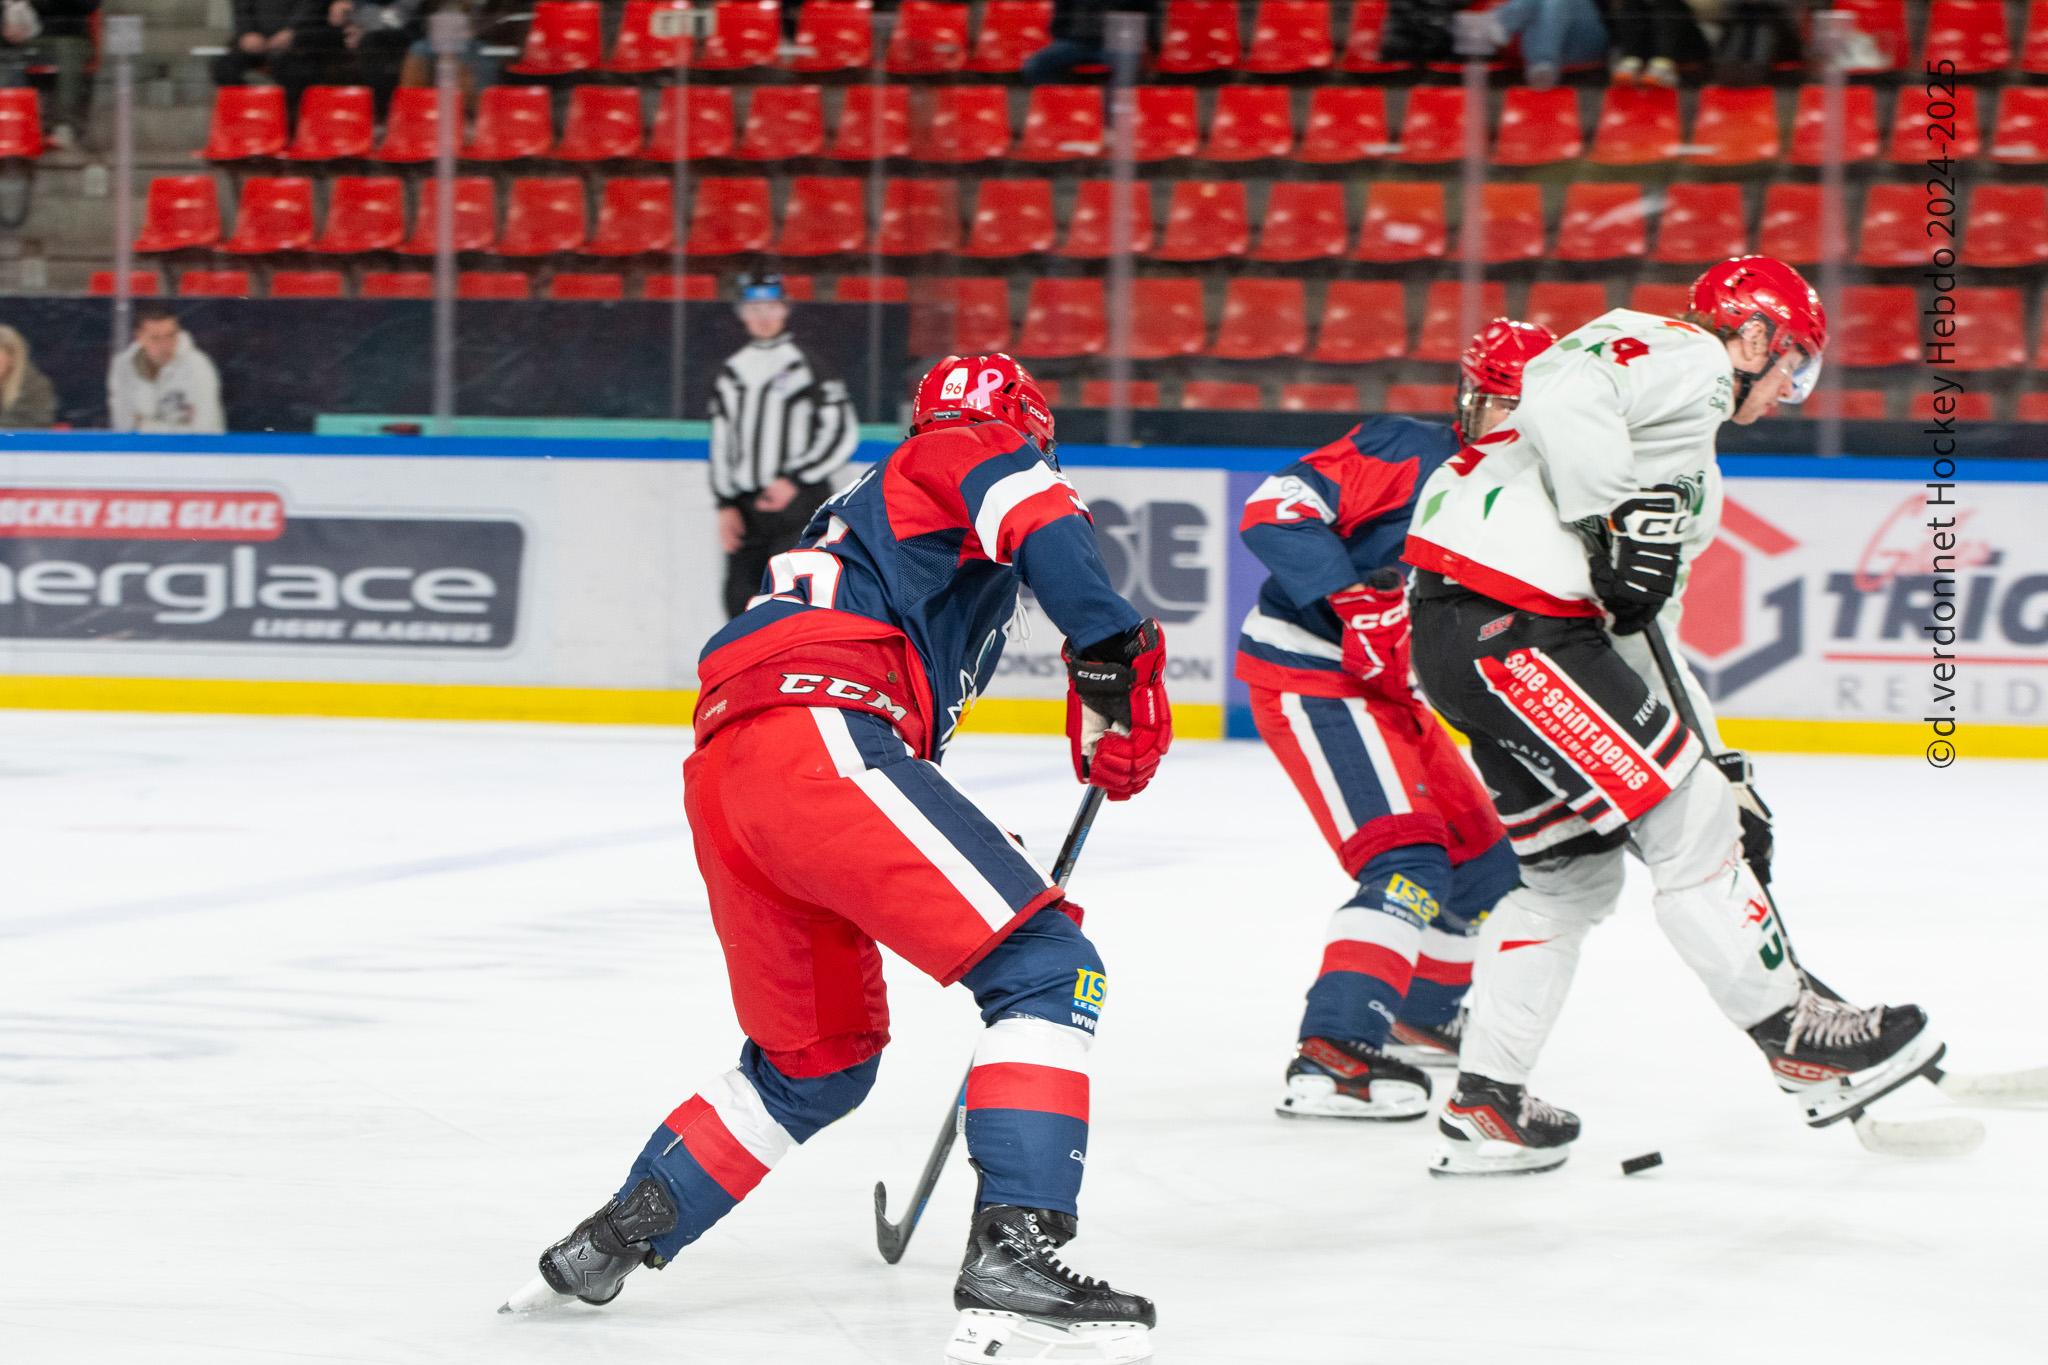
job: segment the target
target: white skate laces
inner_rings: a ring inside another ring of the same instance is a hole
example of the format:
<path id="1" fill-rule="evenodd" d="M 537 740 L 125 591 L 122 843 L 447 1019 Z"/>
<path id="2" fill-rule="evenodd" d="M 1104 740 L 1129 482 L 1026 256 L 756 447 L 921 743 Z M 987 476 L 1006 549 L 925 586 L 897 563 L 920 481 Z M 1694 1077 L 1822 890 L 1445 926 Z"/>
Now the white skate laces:
<path id="1" fill-rule="evenodd" d="M 1057 1247 L 1050 1236 L 1042 1229 L 1035 1214 L 1026 1212 L 1025 1221 L 1034 1249 L 1044 1258 L 1044 1268 L 1064 1281 L 1072 1287 L 1083 1290 L 1092 1290 L 1105 1287 L 1101 1282 L 1091 1277 L 1082 1276 L 1064 1264 L 1057 1254 Z"/>
<path id="2" fill-rule="evenodd" d="M 1526 1127 L 1534 1123 L 1554 1124 L 1563 1122 L 1565 1116 L 1563 1111 L 1552 1105 L 1535 1097 L 1525 1089 L 1523 1093 L 1519 1117 L 1520 1126 Z"/>
<path id="3" fill-rule="evenodd" d="M 1860 1009 L 1841 1001 L 1831 1000 L 1811 991 L 1803 991 L 1794 1012 L 1785 1047 L 1787 1054 L 1796 1052 L 1802 1041 L 1809 1040 L 1824 1048 L 1838 1048 L 1872 1040 L 1878 1036 L 1882 1025 L 1883 1005 Z"/>

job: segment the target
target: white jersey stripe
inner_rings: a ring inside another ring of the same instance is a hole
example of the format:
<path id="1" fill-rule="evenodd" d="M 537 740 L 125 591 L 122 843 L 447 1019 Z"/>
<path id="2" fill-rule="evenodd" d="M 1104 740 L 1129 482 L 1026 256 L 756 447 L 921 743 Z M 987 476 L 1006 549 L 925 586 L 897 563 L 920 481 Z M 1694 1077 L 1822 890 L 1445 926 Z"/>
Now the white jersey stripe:
<path id="1" fill-rule="evenodd" d="M 1280 693 L 1279 699 L 1280 708 L 1298 742 L 1333 820 L 1340 840 L 1351 838 L 1357 828 L 1341 789 L 1334 776 L 1313 726 L 1301 704 L 1301 696 L 1293 693 Z"/>
<path id="2" fill-rule="evenodd" d="M 1476 961 L 1479 934 L 1456 934 L 1430 924 L 1422 932 L 1422 952 L 1434 960 L 1451 964 L 1470 963 Z"/>
<path id="3" fill-rule="evenodd" d="M 973 1066 L 1013 1063 L 1036 1065 L 1087 1074 L 1091 1036 L 1082 1030 L 1039 1018 L 1014 1016 L 1001 1019 L 985 1030 L 974 1053 Z"/>
<path id="4" fill-rule="evenodd" d="M 1421 931 L 1419 927 L 1395 915 L 1364 907 L 1348 906 L 1337 910 L 1329 921 L 1326 942 L 1350 941 L 1371 944 L 1412 956 L 1421 940 Z"/>
<path id="5" fill-rule="evenodd" d="M 1030 467 L 1004 477 L 988 489 L 975 516 L 974 530 L 984 552 L 996 563 L 1010 562 L 999 552 L 1001 528 L 1009 513 L 1028 499 L 1040 493 L 1059 487 L 1061 482 L 1051 469 L 1044 465 L 1035 463 Z"/>
<path id="6" fill-rule="evenodd" d="M 853 780 L 855 784 L 977 912 L 992 931 L 1003 928 L 1016 914 L 1004 896 L 977 870 L 969 858 L 943 835 L 881 770 L 869 770 Z"/>
<path id="7" fill-rule="evenodd" d="M 812 707 L 807 708 L 817 727 L 839 775 L 845 778 L 858 778 L 868 770 L 852 734 L 846 713 L 839 708 Z"/>
<path id="8" fill-rule="evenodd" d="M 1376 720 L 1362 698 L 1347 698 L 1346 704 L 1352 715 L 1372 764 L 1391 814 L 1412 813 L 1413 806 L 1389 748 Z"/>
<path id="9" fill-rule="evenodd" d="M 741 1071 L 735 1069 L 724 1073 L 700 1093 L 735 1139 L 764 1166 L 772 1168 L 793 1146 L 793 1138 L 769 1113 L 755 1088 Z"/>
<path id="10" fill-rule="evenodd" d="M 1340 662 L 1343 658 L 1341 645 L 1323 639 L 1292 623 L 1267 616 L 1255 608 L 1245 619 L 1242 628 L 1243 636 L 1271 647 L 1310 657 Z"/>

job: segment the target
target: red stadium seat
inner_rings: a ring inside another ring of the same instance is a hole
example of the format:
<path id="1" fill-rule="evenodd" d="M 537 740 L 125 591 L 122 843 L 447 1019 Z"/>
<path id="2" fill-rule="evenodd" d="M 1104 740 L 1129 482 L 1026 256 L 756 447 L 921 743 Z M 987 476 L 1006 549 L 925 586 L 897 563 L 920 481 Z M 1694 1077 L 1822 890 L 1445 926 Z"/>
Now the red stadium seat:
<path id="1" fill-rule="evenodd" d="M 743 160 L 771 161 L 822 155 L 825 144 L 822 89 L 814 85 L 778 86 L 763 85 L 753 88 L 746 125 L 736 154 Z"/>
<path id="2" fill-rule="evenodd" d="M 1863 208 L 1861 237 L 1855 261 L 1864 266 L 1901 267 L 1926 264 L 1930 247 L 1928 231 L 1928 193 L 1923 185 L 1917 184 L 1875 184 L 1870 187 Z"/>
<path id="3" fill-rule="evenodd" d="M 943 86 L 932 92 L 933 100 L 925 120 L 913 124 L 911 156 L 920 161 L 954 164 L 1002 158 L 1007 154 L 1011 141 L 1006 90 L 997 86 Z"/>
<path id="4" fill-rule="evenodd" d="M 872 0 L 806 0 L 799 9 L 793 45 L 796 50 L 785 63 L 789 70 L 808 73 L 862 70 L 872 65 Z"/>
<path id="5" fill-rule="evenodd" d="M 1886 415 L 1885 391 L 1872 389 L 1846 389 L 1824 387 L 1809 397 L 1804 403 L 1780 412 L 1817 420 L 1836 414 L 1845 420 L 1883 420 Z"/>
<path id="6" fill-rule="evenodd" d="M 1293 156 L 1296 161 L 1314 164 L 1343 164 L 1384 156 L 1390 142 L 1384 92 L 1381 87 L 1318 85 L 1311 91 L 1307 123 L 1302 141 Z"/>
<path id="7" fill-rule="evenodd" d="M 32 89 L 25 87 L 0 89 L 0 159 L 34 159 L 40 156 L 43 146 L 38 94 Z M 217 108 L 215 116 L 216 137 L 220 126 L 220 115 Z M 272 151 L 250 155 L 273 155 Z M 282 143 L 281 128 L 278 140 Z"/>
<path id="8" fill-rule="evenodd" d="M 1601 165 L 1639 165 L 1669 160 L 1676 156 L 1680 142 L 1678 91 L 1658 86 L 1617 84 L 1608 87 L 1597 122 L 1590 160 Z"/>
<path id="9" fill-rule="evenodd" d="M 701 70 L 736 70 L 769 67 L 775 64 L 781 39 L 780 5 L 776 0 L 719 0 L 707 7 L 712 13 L 712 28 L 697 50 L 693 65 Z"/>
<path id="10" fill-rule="evenodd" d="M 686 27 L 687 0 L 626 0 L 609 55 L 603 69 L 619 74 L 647 74 L 673 70 L 689 62 L 693 44 Z M 813 0 L 813 7 L 823 7 L 827 0 Z"/>
<path id="11" fill-rule="evenodd" d="M 1107 325 L 1103 282 L 1099 279 L 1038 279 L 1032 281 L 1027 299 L 1026 314 L 1014 353 L 1025 358 L 1056 358 L 1102 354 L 1107 344 Z"/>
<path id="12" fill-rule="evenodd" d="M 455 250 L 473 252 L 492 250 L 497 236 L 496 182 L 485 176 L 460 176 L 454 182 L 455 202 L 453 233 Z M 413 232 L 397 249 L 404 254 L 426 256 L 435 254 L 439 215 L 439 197 L 436 184 L 430 182 L 421 187 Z"/>
<path id="13" fill-rule="evenodd" d="M 295 135 L 284 156 L 296 161 L 323 161 L 369 157 L 374 139 L 375 117 L 370 89 L 362 86 L 313 86 L 305 90 L 299 101 Z"/>
<path id="14" fill-rule="evenodd" d="M 1238 66 L 1240 55 L 1239 18 L 1236 0 L 1167 0 L 1159 45 L 1153 65 L 1161 73 L 1179 75 L 1228 70 Z"/>
<path id="15" fill-rule="evenodd" d="M 163 291 L 162 277 L 153 270 L 133 270 L 130 274 L 130 295 L 137 297 L 152 297 L 160 295 Z M 88 293 L 93 296 L 112 296 L 116 291 L 116 272 L 109 270 L 98 270 L 89 277 Z"/>
<path id="16" fill-rule="evenodd" d="M 929 298 L 936 306 L 912 307 L 912 351 L 923 354 L 970 354 L 1011 349 L 1011 321 L 1008 281 L 998 277 L 965 277 L 920 282 L 920 303 Z"/>
<path id="17" fill-rule="evenodd" d="M 719 297 L 717 276 L 703 273 L 676 274 L 663 272 L 647 275 L 642 282 L 640 295 L 643 300 L 661 302 L 716 302 Z"/>
<path id="18" fill-rule="evenodd" d="M 1494 163 L 1507 166 L 1547 165 L 1580 158 L 1585 146 L 1577 92 L 1570 87 L 1558 86 L 1542 90 L 1517 86 L 1505 90 L 1493 154 Z"/>
<path id="19" fill-rule="evenodd" d="M 791 181 L 791 193 L 784 213 L 782 233 L 775 249 L 784 256 L 809 256 L 847 254 L 867 249 L 866 181 L 857 177 L 795 176 Z"/>
<path id="20" fill-rule="evenodd" d="M 975 209 L 963 255 L 985 258 L 1003 258 L 1047 253 L 1053 249 L 1056 234 L 1051 181 L 1044 178 L 985 178 L 978 185 Z"/>
<path id="21" fill-rule="evenodd" d="M 1134 159 L 1139 162 L 1151 162 L 1195 156 L 1199 140 L 1196 93 L 1192 86 L 1148 86 L 1138 86 L 1134 92 L 1136 118 L 1132 135 Z"/>
<path id="22" fill-rule="evenodd" d="M 1730 166 L 1756 164 L 1778 160 L 1782 154 L 1775 91 L 1767 86 L 1735 87 L 1708 85 L 1700 91 L 1691 140 L 1685 151 L 1685 160 L 1696 165 Z"/>
<path id="23" fill-rule="evenodd" d="M 809 274 L 787 274 L 783 274 L 783 287 L 786 298 L 793 302 L 812 302 L 817 300 L 815 277 Z"/>
<path id="24" fill-rule="evenodd" d="M 573 176 L 516 178 L 509 185 L 504 226 L 495 250 L 497 254 L 516 257 L 532 257 L 580 251 L 586 240 L 586 208 L 582 180 Z"/>
<path id="25" fill-rule="evenodd" d="M 1272 182 L 1258 245 L 1251 258 L 1262 261 L 1289 262 L 1343 258 L 1349 241 L 1344 184 L 1334 181 L 1301 181 L 1284 180 Z"/>
<path id="26" fill-rule="evenodd" d="M 1971 195 L 1967 217 L 1962 221 L 1964 233 L 1963 264 L 1978 267 L 2012 267 L 2048 265 L 2048 187 L 2037 185 L 1980 185 Z"/>
<path id="27" fill-rule="evenodd" d="M 384 138 L 371 155 L 372 159 L 395 164 L 417 164 L 433 161 L 438 154 L 439 121 L 439 91 L 433 88 L 401 87 L 394 91 L 387 111 Z"/>
<path id="28" fill-rule="evenodd" d="M 177 293 L 179 297 L 247 298 L 252 296 L 251 273 L 242 269 L 218 270 L 193 269 L 181 272 L 177 281 Z M 222 87 L 229 90 L 237 87 Z"/>
<path id="29" fill-rule="evenodd" d="M 314 236 L 313 185 L 306 177 L 253 176 L 244 181 L 240 190 L 234 235 L 218 244 L 220 250 L 234 254 L 269 254 L 307 250 Z"/>
<path id="30" fill-rule="evenodd" d="M 1344 51 L 1339 61 L 1340 69 L 1347 72 L 1367 74 L 1382 74 L 1406 69 L 1408 63 L 1381 60 L 1382 36 L 1388 11 L 1388 0 L 1355 0 L 1352 9 L 1352 21 Z"/>
<path id="31" fill-rule="evenodd" d="M 1742 186 L 1732 183 L 1697 183 L 1679 182 L 1671 184 L 1660 221 L 1656 249 L 1651 259 L 1665 264 L 1704 265 L 1747 252 L 1747 220 Z"/>
<path id="32" fill-rule="evenodd" d="M 1103 259 L 1111 254 L 1112 181 L 1098 179 L 1080 181 L 1068 222 L 1067 236 L 1058 254 L 1073 259 Z M 1150 182 L 1136 180 L 1131 183 L 1130 205 L 1131 209 L 1130 250 L 1140 254 L 1149 253 L 1153 243 L 1153 212 Z"/>
<path id="33" fill-rule="evenodd" d="M 1046 163 L 1090 159 L 1101 156 L 1105 145 L 1104 103 L 1100 88 L 1085 86 L 1040 86 L 1032 88 L 1019 142 L 1012 155 L 1017 160 Z"/>
<path id="34" fill-rule="evenodd" d="M 1359 240 L 1352 254 L 1353 259 L 1387 263 L 1443 258 L 1447 243 L 1444 185 L 1436 182 L 1375 181 L 1370 183 Z"/>
<path id="35" fill-rule="evenodd" d="M 883 255 L 904 256 L 953 253 L 959 250 L 961 237 L 957 182 L 952 180 L 890 178 L 885 184 L 880 217 L 878 246 Z"/>
<path id="36" fill-rule="evenodd" d="M 1263 394 L 1256 383 L 1227 381 L 1191 380 L 1183 384 L 1180 405 L 1183 410 L 1257 411 L 1264 407 Z"/>
<path id="37" fill-rule="evenodd" d="M 217 185 L 210 175 L 155 177 L 147 190 L 142 227 L 133 248 L 138 252 L 156 253 L 215 246 L 219 240 L 221 228 Z"/>
<path id="38" fill-rule="evenodd" d="M 1226 86 L 1220 90 L 1210 126 L 1208 141 L 1201 154 L 1204 159 L 1214 161 L 1238 161 L 1286 158 L 1294 143 L 1290 89 L 1278 86 Z"/>
<path id="39" fill-rule="evenodd" d="M 1434 362 L 1455 362 L 1471 338 L 1461 326 L 1461 284 L 1457 281 L 1437 281 L 1430 285 L 1426 295 L 1423 318 L 1412 359 Z M 1507 315 L 1505 287 L 1500 281 L 1482 284 L 1478 317 L 1482 321 Z"/>
<path id="40" fill-rule="evenodd" d="M 1568 261 L 1606 261 L 1643 258 L 1647 251 L 1646 219 L 1647 209 L 1640 184 L 1577 181 L 1568 185 L 1559 224 L 1556 258 Z"/>
<path id="41" fill-rule="evenodd" d="M 827 155 L 835 160 L 870 161 L 878 157 L 908 157 L 910 150 L 910 92 L 908 86 L 899 84 L 883 86 L 863 85 L 847 86 L 841 114 Z"/>
<path id="42" fill-rule="evenodd" d="M 552 108 L 547 87 L 498 85 L 484 88 L 479 94 L 470 139 L 462 154 L 466 160 L 501 161 L 546 157 L 553 142 Z"/>
<path id="43" fill-rule="evenodd" d="M 457 298 L 471 301 L 525 301 L 531 298 L 531 277 L 524 272 L 514 271 L 464 271 L 459 274 L 457 284 Z"/>
<path id="44" fill-rule="evenodd" d="M 968 27 L 969 9 L 967 3 L 944 0 L 902 0 L 885 58 L 886 69 L 893 74 L 922 75 L 950 74 L 964 69 L 969 51 Z"/>
<path id="45" fill-rule="evenodd" d="M 244 86 L 222 86 L 216 90 L 207 143 L 198 155 L 209 161 L 228 161 L 278 157 L 283 153 L 288 141 L 288 119 L 284 89 L 277 86 Z M 32 113 L 35 108 L 35 95 L 25 89 L 0 92 L 0 109 L 24 106 Z M 0 143 L 0 155 L 33 156 L 35 152 L 7 151 Z"/>
<path id="46" fill-rule="evenodd" d="M 1888 150 L 1888 160 L 1917 166 L 1944 153 L 1955 160 L 1979 157 L 1982 149 L 1975 88 L 1951 83 L 1953 89 L 1935 94 L 1931 99 L 1926 84 L 1903 86 L 1898 97 Z M 1947 116 L 1936 120 L 1929 113 L 1929 104 L 1948 109 Z M 1930 137 L 1930 128 L 1939 125 Z"/>
<path id="47" fill-rule="evenodd" d="M 686 96 L 682 87 L 668 86 L 660 94 L 650 135 L 641 153 L 643 159 L 671 164 L 676 158 L 679 123 L 686 144 L 682 149 L 690 160 L 732 156 L 736 143 L 736 125 L 732 89 L 725 86 L 692 85 L 688 86 Z"/>
<path id="48" fill-rule="evenodd" d="M 1970 372 L 2016 368 L 2025 364 L 2027 356 L 2021 290 L 2010 287 L 1968 287 L 1955 289 L 1956 323 L 1955 369 Z"/>
<path id="49" fill-rule="evenodd" d="M 1382 400 L 1382 409 L 1388 413 L 1432 416 L 1440 419 L 1456 411 L 1457 388 L 1453 384 L 1401 383 L 1388 385 Z"/>
<path id="50" fill-rule="evenodd" d="M 547 284 L 544 297 L 553 301 L 619 301 L 625 297 L 624 277 L 614 273 L 558 272 L 552 276 Z"/>
<path id="51" fill-rule="evenodd" d="M 2025 423 L 2048 423 L 2048 392 L 2033 392 L 2020 394 L 2016 414 L 2016 420 Z"/>
<path id="52" fill-rule="evenodd" d="M 1535 184 L 1487 181 L 1482 190 L 1482 252 L 1487 263 L 1494 264 L 1541 259 L 1545 253 L 1545 225 L 1540 185 Z"/>
<path id="53" fill-rule="evenodd" d="M 1966 75 L 1998 71 L 2009 65 L 2012 59 L 2003 0 L 1932 0 L 1928 10 L 1926 37 L 1923 47 L 1923 66 L 1929 70 L 1940 69 L 1940 62 L 1954 62 L 1954 73 Z"/>
<path id="54" fill-rule="evenodd" d="M 2006 164 L 2037 164 L 2048 162 L 2048 87 L 2007 86 L 2001 94 L 1996 123 L 1992 137 L 1991 155 L 1995 161 Z"/>
<path id="55" fill-rule="evenodd" d="M 1970 422 L 1995 420 L 1995 412 L 1992 395 L 1981 391 L 1973 391 L 1951 396 L 1952 402 L 1947 416 L 1953 420 Z M 1935 393 L 1923 391 L 1914 394 L 1908 405 L 1908 417 L 1912 420 L 1926 422 L 1936 420 Z"/>
<path id="56" fill-rule="evenodd" d="M 663 176 L 617 177 L 605 182 L 601 190 L 595 231 L 583 249 L 585 255 L 619 257 L 671 252 L 674 244 L 674 180 Z"/>
<path id="57" fill-rule="evenodd" d="M 1108 408 L 1115 405 L 1114 382 L 1109 380 L 1084 380 L 1081 387 L 1080 406 L 1087 408 Z M 1132 408 L 1155 409 L 1161 407 L 1161 390 L 1158 382 L 1132 380 L 1127 385 L 1127 406 Z"/>
<path id="58" fill-rule="evenodd" d="M 1319 363 L 1362 364 L 1402 358 L 1406 351 L 1406 306 L 1402 287 L 1398 282 L 1383 280 L 1356 281 L 1338 280 L 1328 284 L 1316 345 L 1308 358 Z"/>
<path id="59" fill-rule="evenodd" d="M 1898 70 L 1905 62 L 1909 48 L 1904 0 L 1834 0 L 1830 7 L 1850 13 L 1864 41 L 1850 52 L 1849 70 L 1862 73 Z"/>
<path id="60" fill-rule="evenodd" d="M 1144 277 L 1132 281 L 1130 359 L 1151 361 L 1197 355 L 1202 351 L 1208 331 L 1203 284 L 1199 277 Z"/>
<path id="61" fill-rule="evenodd" d="M 1434 164 L 1461 160 L 1465 153 L 1466 107 L 1463 88 L 1455 86 L 1414 86 L 1409 89 L 1402 125 L 1400 148 L 1393 159 L 1410 164 Z"/>
<path id="62" fill-rule="evenodd" d="M 504 69 L 510 74 L 525 76 L 559 76 L 594 70 L 602 65 L 602 21 L 599 0 L 536 0 L 530 25 L 519 57 Z"/>
<path id="63" fill-rule="evenodd" d="M 1875 107 L 1875 92 L 1870 85 L 1855 84 L 1845 86 L 1843 105 L 1842 157 L 1845 163 L 1865 162 L 1877 156 L 1879 147 Z M 1794 165 L 1812 166 L 1821 164 L 1825 158 L 1826 112 L 1824 85 L 1809 84 L 1800 86 L 1794 118 L 1790 160 Z"/>
<path id="64" fill-rule="evenodd" d="M 1822 222 L 1820 185 L 1777 182 L 1768 186 L 1765 194 L 1756 250 L 1795 265 L 1804 265 L 1819 261 Z"/>
<path id="65" fill-rule="evenodd" d="M 572 89 L 563 134 L 553 153 L 556 159 L 574 161 L 597 161 L 623 159 L 638 156 L 642 147 L 642 113 L 639 89 L 629 86 L 578 85 Z"/>
<path id="66" fill-rule="evenodd" d="M 863 274 L 842 276 L 836 283 L 834 301 L 842 303 L 908 303 L 908 280 L 904 276 Z"/>
<path id="67" fill-rule="evenodd" d="M 1356 412 L 1361 409 L 1357 385 L 1347 383 L 1289 383 L 1282 386 L 1279 407 L 1284 411 L 1311 412 Z"/>
<path id="68" fill-rule="evenodd" d="M 364 273 L 359 277 L 358 296 L 365 299 L 431 299 L 434 292 L 434 276 L 428 271 L 374 271 Z"/>
<path id="69" fill-rule="evenodd" d="M 1301 280 L 1236 277 L 1227 282 L 1221 322 L 1209 354 L 1219 358 L 1252 360 L 1300 356 L 1308 346 L 1305 290 Z"/>
<path id="70" fill-rule="evenodd" d="M 1663 317 L 1683 318 L 1690 308 L 1691 285 L 1685 284 L 1644 283 L 1633 286 L 1627 306 L 1631 309 Z"/>
<path id="71" fill-rule="evenodd" d="M 982 9 L 974 46 L 967 63 L 968 71 L 990 74 L 1012 74 L 1021 70 L 1026 60 L 1050 44 L 1050 26 L 1054 8 L 1053 0 L 987 0 Z"/>
<path id="72" fill-rule="evenodd" d="M 2019 64 L 2021 70 L 2031 74 L 2048 74 L 2048 0 L 2032 0 L 2026 22 L 2024 39 Z M 2039 395 L 2027 395 L 2028 399 Z"/>
<path id="73" fill-rule="evenodd" d="M 1255 13 L 1250 44 L 1241 63 L 1243 70 L 1261 73 L 1296 73 L 1328 70 L 1335 61 L 1329 0 L 1261 0 Z"/>
<path id="74" fill-rule="evenodd" d="M 2031 363 L 2036 370 L 2048 370 L 2048 296 L 2043 296 L 2038 346 Z"/>
<path id="75" fill-rule="evenodd" d="M 1151 254 L 1157 259 L 1173 261 L 1213 260 L 1244 256 L 1248 250 L 1250 233 L 1245 183 L 1238 181 L 1182 181 L 1174 183 L 1161 241 Z"/>
<path id="76" fill-rule="evenodd" d="M 1843 289 L 1839 308 L 1840 318 L 1831 330 L 1828 359 L 1853 369 L 1909 364 L 1919 358 L 1919 322 L 1914 291 L 1908 286 L 1848 286 Z"/>
<path id="77" fill-rule="evenodd" d="M 1548 281 L 1532 283 L 1521 315 L 1522 319 L 1545 327 L 1561 337 L 1607 312 L 1606 285 L 1596 282 L 1583 283 Z"/>
<path id="78" fill-rule="evenodd" d="M 273 298 L 303 298 L 324 299 L 345 297 L 345 287 L 342 273 L 337 270 L 277 270 L 270 274 L 268 295 Z"/>
<path id="79" fill-rule="evenodd" d="M 321 254 L 358 254 L 396 249 L 405 236 L 406 213 L 404 184 L 397 176 L 339 176 L 330 181 L 328 210 L 323 233 L 310 249 Z"/>

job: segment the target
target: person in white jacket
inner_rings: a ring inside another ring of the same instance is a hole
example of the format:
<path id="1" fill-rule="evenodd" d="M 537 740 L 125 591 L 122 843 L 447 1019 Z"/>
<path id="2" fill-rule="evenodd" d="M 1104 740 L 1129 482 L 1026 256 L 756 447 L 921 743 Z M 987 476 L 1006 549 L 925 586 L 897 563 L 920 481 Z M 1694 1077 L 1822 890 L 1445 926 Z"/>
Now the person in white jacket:
<path id="1" fill-rule="evenodd" d="M 145 307 L 138 313 L 134 342 L 114 358 L 108 376 L 109 427 L 112 431 L 148 434 L 221 434 L 225 430 L 218 371 L 211 360 L 182 328 L 174 313 L 161 307 Z"/>

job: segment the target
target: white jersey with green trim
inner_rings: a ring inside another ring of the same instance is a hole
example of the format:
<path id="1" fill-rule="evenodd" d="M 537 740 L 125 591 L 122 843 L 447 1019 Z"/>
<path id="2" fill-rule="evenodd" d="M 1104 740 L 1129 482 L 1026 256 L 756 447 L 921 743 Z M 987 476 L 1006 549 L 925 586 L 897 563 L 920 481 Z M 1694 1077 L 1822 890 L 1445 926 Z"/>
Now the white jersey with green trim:
<path id="1" fill-rule="evenodd" d="M 1722 488 L 1715 456 L 1716 432 L 1733 413 L 1733 370 L 1723 342 L 1688 322 L 1617 308 L 1572 332 L 1528 363 L 1520 405 L 1508 419 L 1439 468 L 1421 490 L 1404 557 L 1483 594 L 1544 615 L 1600 616 L 1588 568 L 1586 544 L 1572 525 L 1584 518 L 1600 518 L 1641 490 L 1668 483 L 1686 490 L 1692 511 L 1683 549 L 1687 560 L 1712 540 L 1721 516 Z"/>

